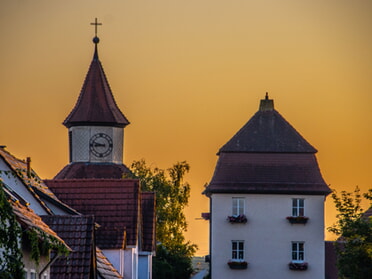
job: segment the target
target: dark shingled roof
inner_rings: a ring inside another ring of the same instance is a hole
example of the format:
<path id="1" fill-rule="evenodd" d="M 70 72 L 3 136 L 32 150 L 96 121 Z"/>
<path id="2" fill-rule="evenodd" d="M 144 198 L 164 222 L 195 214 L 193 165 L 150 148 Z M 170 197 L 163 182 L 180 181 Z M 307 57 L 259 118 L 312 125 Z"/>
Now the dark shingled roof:
<path id="1" fill-rule="evenodd" d="M 61 200 L 82 213 L 88 215 L 94 215 L 97 223 L 101 226 L 97 231 L 97 245 L 102 249 L 120 249 L 125 247 L 125 244 L 130 245 L 136 245 L 137 241 L 140 201 L 140 196 L 139 181 L 135 179 L 59 179 L 57 180 L 46 180 L 45 182 L 48 186 Z"/>
<path id="2" fill-rule="evenodd" d="M 59 236 L 63 238 L 73 251 L 66 257 L 64 256 L 58 259 L 52 264 L 50 272 L 51 272 L 51 278 L 60 279 L 72 278 L 81 279 L 88 279 L 93 278 L 93 274 L 95 273 L 95 266 L 93 263 L 96 261 L 95 256 L 94 231 L 94 216 L 55 216 L 41 216 L 44 222 L 48 224 L 53 230 L 57 232 Z"/>
<path id="3" fill-rule="evenodd" d="M 299 194 L 328 194 L 330 191 L 322 177 L 314 154 L 274 153 L 221 153 L 212 179 L 207 188 L 207 192 L 222 193 L 246 193 Z"/>
<path id="4" fill-rule="evenodd" d="M 142 192 L 141 195 L 141 201 L 142 223 L 142 251 L 146 251 L 151 252 L 155 250 L 155 197 L 155 193 L 151 192 Z"/>
<path id="5" fill-rule="evenodd" d="M 96 43 L 95 53 L 78 99 L 75 106 L 63 123 L 66 127 L 77 126 L 107 126 L 124 127 L 130 123 L 118 107 L 115 101 L 101 63 L 98 58 L 97 49 L 97 45 Z"/>
<path id="6" fill-rule="evenodd" d="M 218 152 L 253 152 L 288 153 L 315 153 L 318 151 L 308 143 L 273 107 L 273 100 L 266 99 L 261 101 L 260 109 Z"/>
<path id="7" fill-rule="evenodd" d="M 108 260 L 99 248 L 95 246 L 95 225 L 93 216 L 69 216 L 65 215 L 61 216 L 53 215 L 55 216 L 42 216 L 43 220 L 51 226 L 57 233 L 63 237 L 73 250 L 68 256 L 59 258 L 51 267 L 51 278 L 62 279 L 70 278 L 73 279 L 78 278 L 88 278 L 86 279 L 95 278 L 93 274 L 98 273 L 103 278 L 108 279 L 123 278 Z M 95 260 L 97 264 L 93 264 Z"/>
<path id="8" fill-rule="evenodd" d="M 71 163 L 67 165 L 56 175 L 54 179 L 74 179 L 97 178 L 107 178 L 122 179 L 120 178 L 131 176 L 131 172 L 124 164 L 104 163 L 86 163 L 78 162 L 76 163 Z"/>
<path id="9" fill-rule="evenodd" d="M 216 193 L 261 193 L 284 194 L 309 194 L 322 195 L 330 193 L 330 190 L 322 178 L 315 155 L 316 151 L 274 108 L 273 101 L 266 96 L 265 100 L 261 100 L 260 109 L 219 151 L 219 157 L 213 177 L 206 190 L 205 194 Z"/>

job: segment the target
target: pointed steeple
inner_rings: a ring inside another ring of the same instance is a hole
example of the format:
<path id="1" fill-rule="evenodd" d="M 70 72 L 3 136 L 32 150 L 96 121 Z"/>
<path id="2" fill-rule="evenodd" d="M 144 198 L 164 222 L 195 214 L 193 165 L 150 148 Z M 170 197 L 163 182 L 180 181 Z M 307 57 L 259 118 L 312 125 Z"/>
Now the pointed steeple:
<path id="1" fill-rule="evenodd" d="M 103 126 L 124 127 L 130 123 L 120 110 L 115 101 L 101 63 L 98 57 L 98 47 L 99 39 L 96 35 L 93 40 L 95 47 L 93 58 L 87 74 L 81 91 L 79 97 L 75 106 L 63 123 L 68 128 L 75 126 Z"/>

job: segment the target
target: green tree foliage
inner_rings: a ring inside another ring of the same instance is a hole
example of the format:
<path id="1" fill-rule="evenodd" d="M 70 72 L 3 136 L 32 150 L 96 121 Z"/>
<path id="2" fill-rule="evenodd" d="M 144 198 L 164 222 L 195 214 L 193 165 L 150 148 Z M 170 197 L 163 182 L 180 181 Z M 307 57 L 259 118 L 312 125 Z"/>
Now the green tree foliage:
<path id="1" fill-rule="evenodd" d="M 336 242 L 337 260 L 337 265 L 339 272 L 339 277 L 343 279 L 366 279 L 371 278 L 372 270 L 372 217 L 365 216 L 362 207 L 361 209 L 362 196 L 358 187 L 357 186 L 353 193 L 342 191 L 340 196 L 334 191 L 332 195 L 336 208 L 338 211 L 336 224 L 327 229 L 339 236 L 338 242 Z M 365 199 L 372 201 L 372 189 L 370 189 L 368 193 L 364 194 Z"/>
<path id="2" fill-rule="evenodd" d="M 22 233 L 21 228 L 17 222 L 11 206 L 8 201 L 4 192 L 2 183 L 0 180 L 0 279 L 20 278 L 24 278 L 24 274 L 22 258 L 22 253 L 20 247 L 20 241 Z"/>
<path id="3" fill-rule="evenodd" d="M 188 202 L 190 195 L 190 185 L 183 181 L 185 174 L 189 171 L 190 167 L 186 161 L 176 163 L 170 168 L 166 170 L 148 167 L 144 159 L 132 162 L 131 170 L 136 178 L 141 179 L 141 187 L 142 191 L 151 191 L 156 193 L 156 220 L 157 254 L 154 259 L 153 270 L 153 279 L 161 279 L 165 278 L 170 279 L 183 279 L 189 278 L 192 271 L 192 264 L 191 260 L 198 246 L 185 240 L 183 233 L 187 230 L 187 225 L 186 218 L 183 211 Z"/>

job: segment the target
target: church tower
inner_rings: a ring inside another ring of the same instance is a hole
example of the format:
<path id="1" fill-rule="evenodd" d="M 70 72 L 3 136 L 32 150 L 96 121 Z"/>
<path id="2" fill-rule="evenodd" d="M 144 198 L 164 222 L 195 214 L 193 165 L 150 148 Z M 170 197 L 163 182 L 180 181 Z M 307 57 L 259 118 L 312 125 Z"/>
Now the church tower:
<path id="1" fill-rule="evenodd" d="M 121 178 L 130 172 L 123 162 L 124 127 L 129 124 L 129 122 L 117 105 L 115 101 L 109 84 L 98 56 L 98 47 L 99 39 L 97 35 L 93 38 L 94 48 L 94 55 L 77 101 L 74 107 L 63 123 L 68 128 L 69 136 L 69 145 L 70 163 L 58 173 L 55 179 L 90 178 Z M 99 23 L 95 22 L 96 28 Z"/>

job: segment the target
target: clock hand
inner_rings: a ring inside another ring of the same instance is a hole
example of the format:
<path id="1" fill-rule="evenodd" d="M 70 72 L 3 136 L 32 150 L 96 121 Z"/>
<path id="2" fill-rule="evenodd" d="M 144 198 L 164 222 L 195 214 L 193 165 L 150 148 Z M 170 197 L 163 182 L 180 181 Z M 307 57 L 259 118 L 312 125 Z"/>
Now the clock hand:
<path id="1" fill-rule="evenodd" d="M 96 147 L 104 147 L 107 145 L 105 144 L 95 142 L 93 142 L 93 146 Z"/>

